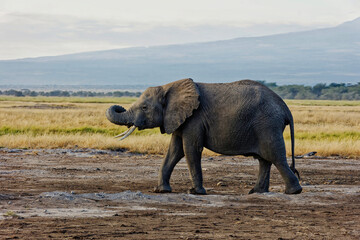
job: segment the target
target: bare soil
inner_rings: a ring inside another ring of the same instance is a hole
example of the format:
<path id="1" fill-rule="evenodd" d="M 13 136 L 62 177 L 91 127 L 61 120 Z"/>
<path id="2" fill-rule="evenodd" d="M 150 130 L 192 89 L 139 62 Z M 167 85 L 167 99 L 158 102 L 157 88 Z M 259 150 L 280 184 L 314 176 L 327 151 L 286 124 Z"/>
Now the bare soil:
<path id="1" fill-rule="evenodd" d="M 209 195 L 202 196 L 186 194 L 187 189 L 191 187 L 186 162 L 182 159 L 175 169 L 172 178 L 173 194 L 157 194 L 152 191 L 157 183 L 158 170 L 162 160 L 162 156 L 131 154 L 124 152 L 101 151 L 88 149 L 68 150 L 30 150 L 0 149 L 0 239 L 360 239 L 360 159 L 318 158 L 297 159 L 297 166 L 302 178 L 303 193 L 296 195 L 283 194 L 284 184 L 277 170 L 272 168 L 270 193 L 247 195 L 255 183 L 258 169 L 258 162 L 252 158 L 221 156 L 203 158 L 202 162 L 204 177 L 204 184 Z"/>

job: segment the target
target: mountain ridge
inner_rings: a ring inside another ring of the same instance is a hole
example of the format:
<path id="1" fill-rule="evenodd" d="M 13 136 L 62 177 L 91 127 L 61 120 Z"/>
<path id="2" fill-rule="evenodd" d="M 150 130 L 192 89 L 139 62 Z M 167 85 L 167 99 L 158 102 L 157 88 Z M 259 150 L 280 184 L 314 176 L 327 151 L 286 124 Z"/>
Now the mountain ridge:
<path id="1" fill-rule="evenodd" d="M 212 82 L 225 82 L 248 78 L 258 80 L 264 80 L 281 84 L 289 84 L 293 83 L 308 84 L 338 82 L 348 82 L 352 83 L 360 81 L 360 18 L 333 27 L 299 32 L 293 32 L 257 37 L 236 38 L 225 40 L 206 42 L 128 48 L 68 54 L 63 55 L 0 61 L 0 84 L 94 84 L 147 84 L 154 85 L 161 84 L 186 77 L 192 77 L 195 81 Z"/>

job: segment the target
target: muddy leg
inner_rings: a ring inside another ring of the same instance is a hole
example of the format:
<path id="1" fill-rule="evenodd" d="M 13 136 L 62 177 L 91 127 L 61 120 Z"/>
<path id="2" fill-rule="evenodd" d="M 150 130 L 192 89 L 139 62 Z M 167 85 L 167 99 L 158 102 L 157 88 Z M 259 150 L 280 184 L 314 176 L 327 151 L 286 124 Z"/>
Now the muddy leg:
<path id="1" fill-rule="evenodd" d="M 278 137 L 274 136 L 274 138 L 270 141 L 265 142 L 262 149 L 262 158 L 267 160 L 274 164 L 279 171 L 285 183 L 285 194 L 297 194 L 301 193 L 302 189 L 299 183 L 298 179 L 290 168 L 288 162 L 287 163 L 285 144 L 281 133 Z"/>
<path id="2" fill-rule="evenodd" d="M 285 192 L 287 194 L 298 194 L 302 192 L 302 188 L 299 183 L 299 181 L 298 179 L 290 168 L 287 162 L 285 161 L 283 162 L 274 164 L 277 168 L 279 171 L 285 182 L 286 187 Z"/>
<path id="3" fill-rule="evenodd" d="M 272 163 L 263 159 L 259 158 L 259 172 L 256 184 L 253 189 L 250 190 L 249 194 L 256 193 L 260 193 L 267 192 L 269 191 L 270 171 Z"/>
<path id="4" fill-rule="evenodd" d="M 190 174 L 193 186 L 188 192 L 192 194 L 202 194 L 200 195 L 206 194 L 206 190 L 203 187 L 203 181 L 201 165 L 201 156 L 203 148 L 192 143 L 192 142 L 188 143 L 187 144 L 185 140 L 184 144 L 184 148 L 186 159 Z"/>

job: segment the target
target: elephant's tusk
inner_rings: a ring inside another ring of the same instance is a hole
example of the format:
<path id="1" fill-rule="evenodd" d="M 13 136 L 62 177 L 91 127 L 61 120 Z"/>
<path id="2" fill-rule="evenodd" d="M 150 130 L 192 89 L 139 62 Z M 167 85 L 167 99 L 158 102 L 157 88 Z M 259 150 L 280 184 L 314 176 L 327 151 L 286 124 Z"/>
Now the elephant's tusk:
<path id="1" fill-rule="evenodd" d="M 120 141 L 128 137 L 136 128 L 136 126 L 132 126 L 128 131 L 127 130 L 123 137 L 118 140 Z"/>
<path id="2" fill-rule="evenodd" d="M 118 135 L 113 138 L 116 138 L 121 137 L 127 134 L 131 129 L 130 127 L 129 129 Z"/>

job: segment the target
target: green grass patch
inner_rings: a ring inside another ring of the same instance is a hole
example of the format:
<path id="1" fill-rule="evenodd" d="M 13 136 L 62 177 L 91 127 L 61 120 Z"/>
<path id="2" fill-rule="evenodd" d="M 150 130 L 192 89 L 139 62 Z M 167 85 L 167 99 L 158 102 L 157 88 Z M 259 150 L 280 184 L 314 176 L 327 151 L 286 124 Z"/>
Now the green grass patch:
<path id="1" fill-rule="evenodd" d="M 323 140 L 332 141 L 336 141 L 348 139 L 355 140 L 360 140 L 360 132 L 350 131 L 352 132 L 334 132 L 330 133 L 322 132 L 317 133 L 301 132 L 296 132 L 295 135 L 295 139 L 302 140 L 310 140 L 325 141 Z M 290 140 L 290 135 L 286 134 L 285 138 Z"/>
<path id="2" fill-rule="evenodd" d="M 285 101 L 288 105 L 307 106 L 360 106 L 360 101 L 352 101 L 334 100 L 285 100 Z"/>
<path id="3" fill-rule="evenodd" d="M 112 130 L 99 128 L 90 127 L 70 128 L 66 129 L 56 128 L 47 128 L 35 127 L 17 128 L 6 126 L 4 126 L 0 128 L 0 136 L 5 135 L 17 135 L 22 134 L 34 136 L 48 134 L 81 134 L 98 133 L 106 135 L 110 135 Z"/>
<path id="4" fill-rule="evenodd" d="M 64 135 L 81 134 L 100 134 L 110 136 L 115 136 L 127 130 L 127 127 L 107 128 L 103 128 L 91 127 L 87 126 L 76 128 L 46 128 L 36 127 L 16 128 L 8 126 L 4 126 L 0 128 L 0 136 L 5 135 L 27 135 L 34 136 L 50 134 L 60 134 Z M 143 136 L 156 134 L 160 134 L 159 127 L 154 129 L 148 129 L 140 131 L 134 131 L 133 135 Z"/>
<path id="5" fill-rule="evenodd" d="M 12 211 L 8 211 L 2 215 L 5 217 L 9 217 L 16 218 L 20 216 L 16 214 L 16 213 Z"/>

